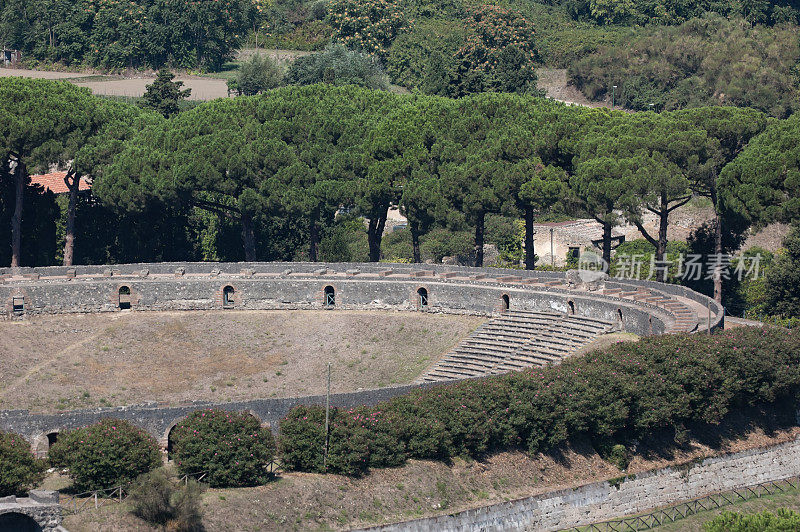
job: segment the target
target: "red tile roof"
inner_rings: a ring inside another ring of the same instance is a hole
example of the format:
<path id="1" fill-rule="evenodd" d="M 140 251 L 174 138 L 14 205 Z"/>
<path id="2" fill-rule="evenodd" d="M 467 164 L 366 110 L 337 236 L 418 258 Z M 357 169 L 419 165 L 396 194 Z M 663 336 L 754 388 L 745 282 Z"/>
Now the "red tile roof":
<path id="1" fill-rule="evenodd" d="M 34 175 L 30 176 L 32 184 L 41 186 L 55 194 L 62 194 L 70 192 L 64 181 L 67 172 L 55 172 L 41 175 Z M 91 183 L 84 177 L 82 177 L 79 184 L 79 191 L 91 190 Z"/>

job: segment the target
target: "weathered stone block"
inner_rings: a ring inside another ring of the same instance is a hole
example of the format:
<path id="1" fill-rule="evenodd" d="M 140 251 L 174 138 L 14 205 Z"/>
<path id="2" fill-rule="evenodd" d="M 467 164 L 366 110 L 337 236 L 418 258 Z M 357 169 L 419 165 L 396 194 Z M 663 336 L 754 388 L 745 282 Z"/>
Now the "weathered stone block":
<path id="1" fill-rule="evenodd" d="M 59 491 L 43 490 L 31 490 L 29 493 L 29 498 L 34 501 L 43 504 L 59 504 Z"/>

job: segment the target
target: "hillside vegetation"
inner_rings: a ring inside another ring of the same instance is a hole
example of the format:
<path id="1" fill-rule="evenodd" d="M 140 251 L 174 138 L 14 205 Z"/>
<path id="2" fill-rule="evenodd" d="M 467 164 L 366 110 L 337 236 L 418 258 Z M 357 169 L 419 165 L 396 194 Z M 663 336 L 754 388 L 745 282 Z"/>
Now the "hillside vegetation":
<path id="1" fill-rule="evenodd" d="M 569 69 L 569 81 L 581 90 L 591 99 L 609 99 L 613 84 L 619 86 L 614 98 L 619 105 L 636 110 L 669 110 L 708 105 L 731 105 L 756 108 L 781 119 L 795 111 L 800 104 L 800 68 L 800 40 L 797 26 L 783 25 L 772 28 L 765 26 L 752 26 L 742 19 L 726 19 L 716 16 L 691 20 L 679 26 L 652 28 L 642 32 L 624 46 L 604 46 L 599 51 L 576 62 Z"/>

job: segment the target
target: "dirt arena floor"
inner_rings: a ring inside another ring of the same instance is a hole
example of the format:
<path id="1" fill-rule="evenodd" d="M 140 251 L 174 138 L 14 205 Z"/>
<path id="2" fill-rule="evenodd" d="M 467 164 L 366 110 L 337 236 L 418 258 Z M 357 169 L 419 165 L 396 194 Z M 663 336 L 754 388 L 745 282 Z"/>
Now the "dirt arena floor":
<path id="1" fill-rule="evenodd" d="M 482 322 L 483 318 L 406 312 L 346 311 L 228 311 L 224 312 L 125 312 L 109 314 L 40 316 L 22 321 L 0 321 L 0 410 L 25 408 L 39 413 L 87 407 L 114 406 L 152 401 L 170 405 L 195 400 L 223 401 L 324 394 L 327 363 L 332 363 L 332 392 L 337 393 L 409 383 Z"/>

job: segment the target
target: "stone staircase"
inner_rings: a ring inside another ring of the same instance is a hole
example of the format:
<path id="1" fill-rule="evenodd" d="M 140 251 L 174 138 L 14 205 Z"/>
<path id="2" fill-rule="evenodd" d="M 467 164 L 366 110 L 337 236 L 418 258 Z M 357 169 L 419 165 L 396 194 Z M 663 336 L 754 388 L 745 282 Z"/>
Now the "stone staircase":
<path id="1" fill-rule="evenodd" d="M 428 382 L 443 381 L 497 374 L 533 366 L 542 366 L 558 362 L 592 341 L 598 336 L 614 330 L 615 325 L 611 322 L 586 317 L 547 312 L 509 310 L 478 328 L 451 352 L 419 378 L 417 382 Z"/>

